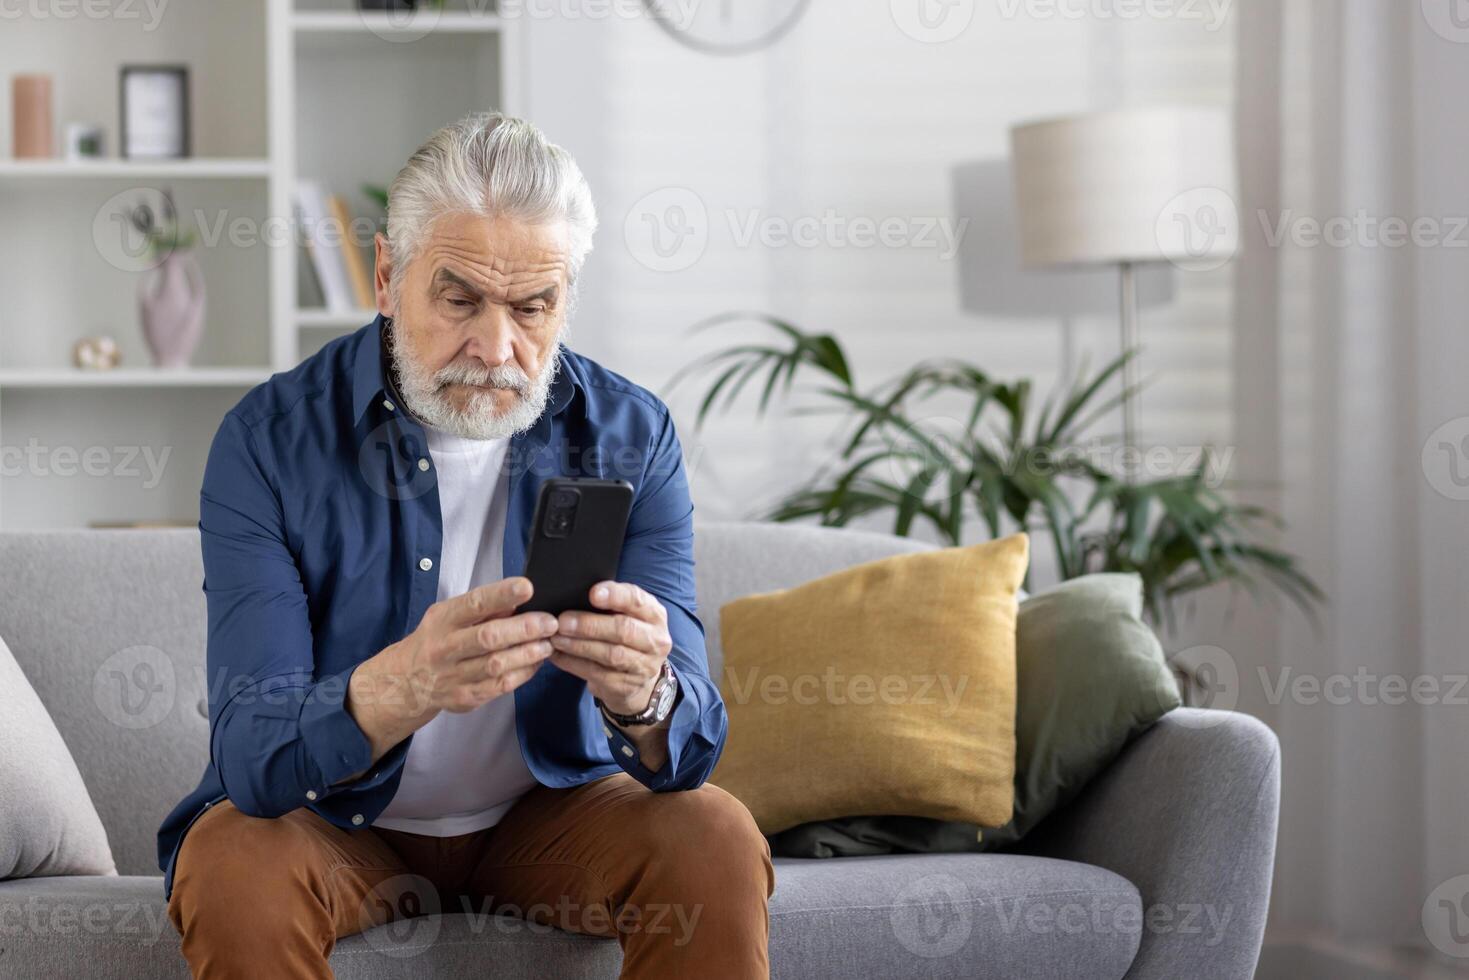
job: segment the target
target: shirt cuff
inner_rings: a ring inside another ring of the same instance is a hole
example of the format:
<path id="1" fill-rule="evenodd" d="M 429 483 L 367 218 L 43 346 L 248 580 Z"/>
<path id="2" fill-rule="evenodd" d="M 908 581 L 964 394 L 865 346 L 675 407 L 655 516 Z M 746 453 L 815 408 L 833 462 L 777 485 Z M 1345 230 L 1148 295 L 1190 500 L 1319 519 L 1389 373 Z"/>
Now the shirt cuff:
<path id="1" fill-rule="evenodd" d="M 301 738 L 317 769 L 321 784 L 307 789 L 307 802 L 312 802 L 333 792 L 371 788 L 386 780 L 402 761 L 406 740 L 373 764 L 370 741 L 346 707 L 350 677 L 360 664 L 343 672 L 325 677 L 314 683 L 303 703 L 299 719 Z M 342 782 L 359 773 L 363 777 L 348 783 Z"/>

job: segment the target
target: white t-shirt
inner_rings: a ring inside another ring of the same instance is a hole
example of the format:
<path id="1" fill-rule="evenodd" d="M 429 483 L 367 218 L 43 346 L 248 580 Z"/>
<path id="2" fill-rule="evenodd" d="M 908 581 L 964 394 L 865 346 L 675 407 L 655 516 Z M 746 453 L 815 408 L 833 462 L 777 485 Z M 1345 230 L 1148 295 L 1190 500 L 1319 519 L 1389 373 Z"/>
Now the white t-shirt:
<path id="1" fill-rule="evenodd" d="M 373 825 L 393 830 L 438 837 L 457 836 L 493 826 L 536 783 L 523 758 L 516 732 L 514 694 L 502 696 L 468 713 L 442 712 L 413 735 L 397 794 Z M 437 596 L 440 601 L 503 578 L 503 544 L 508 502 L 508 476 L 504 464 L 510 440 L 471 440 L 425 427 L 429 450 L 436 473 L 443 528 Z"/>

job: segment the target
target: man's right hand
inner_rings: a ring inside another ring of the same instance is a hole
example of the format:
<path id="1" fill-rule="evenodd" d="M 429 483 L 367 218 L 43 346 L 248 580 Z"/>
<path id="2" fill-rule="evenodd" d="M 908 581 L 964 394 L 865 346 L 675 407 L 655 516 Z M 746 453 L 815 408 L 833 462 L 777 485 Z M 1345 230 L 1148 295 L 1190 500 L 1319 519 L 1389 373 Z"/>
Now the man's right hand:
<path id="1" fill-rule="evenodd" d="M 557 630 L 557 619 L 545 612 L 513 613 L 532 596 L 532 585 L 526 577 L 512 577 L 431 605 L 413 632 L 360 665 L 350 677 L 347 709 L 371 742 L 374 761 L 442 711 L 468 712 L 525 684 L 553 651 L 548 638 Z"/>

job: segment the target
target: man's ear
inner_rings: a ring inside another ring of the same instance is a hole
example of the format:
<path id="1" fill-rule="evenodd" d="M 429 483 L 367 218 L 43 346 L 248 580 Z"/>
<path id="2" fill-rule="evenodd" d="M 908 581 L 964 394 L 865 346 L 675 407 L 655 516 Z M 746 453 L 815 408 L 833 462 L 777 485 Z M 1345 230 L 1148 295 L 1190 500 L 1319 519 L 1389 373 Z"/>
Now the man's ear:
<path id="1" fill-rule="evenodd" d="M 386 236 L 378 232 L 374 239 L 375 247 L 374 282 L 377 311 L 385 317 L 393 317 L 396 313 L 390 293 L 390 285 L 392 273 L 391 259 Z"/>

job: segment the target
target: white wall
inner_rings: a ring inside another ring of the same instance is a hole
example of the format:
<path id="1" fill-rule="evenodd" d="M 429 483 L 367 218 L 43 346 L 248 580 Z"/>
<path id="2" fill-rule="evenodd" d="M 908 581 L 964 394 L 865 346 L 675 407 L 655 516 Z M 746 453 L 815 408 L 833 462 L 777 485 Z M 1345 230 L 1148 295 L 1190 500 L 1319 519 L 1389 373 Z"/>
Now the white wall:
<path id="1" fill-rule="evenodd" d="M 1173 102 L 1229 106 L 1233 81 L 1232 28 L 1183 19 L 1123 23 L 1030 15 L 1023 4 L 975 4 L 973 20 L 957 38 L 942 44 L 921 43 L 898 28 L 888 5 L 815 2 L 793 32 L 768 51 L 737 57 L 716 57 L 685 49 L 642 17 L 529 22 L 528 114 L 576 154 L 592 182 L 603 220 L 573 331 L 573 345 L 660 392 L 674 371 L 723 338 L 689 335 L 687 327 L 706 316 L 734 309 L 765 310 L 835 334 L 846 344 L 861 382 L 870 385 L 925 357 L 965 356 L 1001 378 L 1034 377 L 1042 394 L 1054 383 L 1064 358 L 1061 318 L 979 315 L 961 310 L 958 263 L 933 247 L 857 248 L 834 236 L 817 247 L 740 245 L 739 232 L 751 218 L 864 218 L 955 223 L 954 168 L 1008 156 L 1008 127 L 1017 120 L 1120 105 Z M 1144 316 L 1145 375 L 1155 376 L 1141 403 L 1145 434 L 1170 443 L 1229 440 L 1230 273 L 1181 275 L 1175 301 Z M 693 470 L 696 505 L 705 518 L 749 516 L 804 477 L 830 448 L 830 425 L 809 418 L 753 420 L 752 402 L 696 435 L 692 422 L 697 385 L 670 395 Z M 641 262 L 640 233 L 651 193 L 658 218 L 667 202 L 689 202 L 707 214 L 708 246 L 701 259 L 681 271 L 654 271 Z M 1111 300 L 1102 313 L 1075 321 L 1075 345 L 1099 364 L 1117 353 L 1116 322 Z M 969 226 L 966 236 L 993 235 L 992 228 Z"/>

